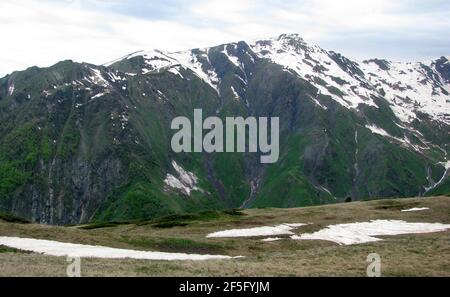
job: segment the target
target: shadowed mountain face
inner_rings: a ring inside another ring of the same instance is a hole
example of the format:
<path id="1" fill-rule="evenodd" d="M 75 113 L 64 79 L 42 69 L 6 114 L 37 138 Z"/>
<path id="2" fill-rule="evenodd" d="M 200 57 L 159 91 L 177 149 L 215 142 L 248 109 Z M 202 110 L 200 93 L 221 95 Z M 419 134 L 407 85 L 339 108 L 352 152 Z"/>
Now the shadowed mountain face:
<path id="1" fill-rule="evenodd" d="M 450 128 L 450 63 L 446 57 L 427 63 L 398 63 L 376 59 L 358 62 L 308 43 L 296 35 L 283 35 L 277 38 L 249 43 L 239 42 L 211 48 L 172 53 L 157 51 L 135 53 L 105 66 L 98 66 L 64 61 L 46 69 L 33 68 L 9 75 L 0 80 L 0 211 L 12 212 L 42 223 L 57 224 L 79 223 L 95 220 L 115 220 L 149 218 L 169 213 L 208 209 L 243 207 L 289 207 L 341 202 L 350 197 L 354 200 L 369 198 L 400 197 L 450 193 L 449 164 L 447 158 Z M 192 117 L 195 108 L 202 108 L 204 118 L 216 115 L 223 118 L 230 116 L 280 117 L 280 159 L 276 164 L 260 165 L 258 154 L 240 153 L 198 153 L 174 154 L 169 143 L 174 132 L 170 128 L 171 120 L 178 116 Z"/>

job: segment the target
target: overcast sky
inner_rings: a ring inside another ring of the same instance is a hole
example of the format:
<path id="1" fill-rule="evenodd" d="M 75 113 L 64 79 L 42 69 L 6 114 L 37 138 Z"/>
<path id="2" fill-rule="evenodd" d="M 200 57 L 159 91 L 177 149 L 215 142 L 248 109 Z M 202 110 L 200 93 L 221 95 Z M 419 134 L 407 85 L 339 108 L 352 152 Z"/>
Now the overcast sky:
<path id="1" fill-rule="evenodd" d="M 425 60 L 450 55 L 450 0 L 374 0 L 370 1 L 356 0 L 295 0 L 291 1 L 259 0 L 153 0 L 149 1 L 123 0 L 0 0 L 0 77 L 15 70 L 21 70 L 34 65 L 48 66 L 65 59 L 101 64 L 138 50 L 155 48 L 172 51 L 217 45 L 228 42 L 272 37 L 284 33 L 299 33 L 308 41 L 315 43 L 326 49 L 338 51 L 351 58 L 362 59 L 376 57 L 407 61 Z"/>

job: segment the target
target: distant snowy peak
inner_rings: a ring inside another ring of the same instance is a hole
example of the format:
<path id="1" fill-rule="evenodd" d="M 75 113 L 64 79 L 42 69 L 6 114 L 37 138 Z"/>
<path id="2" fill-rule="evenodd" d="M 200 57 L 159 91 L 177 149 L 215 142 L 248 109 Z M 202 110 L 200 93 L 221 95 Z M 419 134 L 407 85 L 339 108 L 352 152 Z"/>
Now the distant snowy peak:
<path id="1" fill-rule="evenodd" d="M 125 57 L 117 62 L 139 58 L 143 58 L 144 64 L 138 72 L 144 75 L 153 72 L 157 72 L 165 70 L 183 77 L 179 71 L 179 67 L 192 71 L 193 74 L 208 84 L 219 94 L 220 90 L 221 79 L 218 73 L 227 71 L 220 68 L 227 64 L 229 67 L 236 68 L 236 77 L 245 85 L 248 81 L 247 69 L 248 64 L 255 64 L 256 55 L 245 42 L 240 42 L 236 43 L 231 43 L 209 48 L 194 49 L 190 50 L 175 52 L 167 52 L 158 50 L 140 51 Z"/>
<path id="2" fill-rule="evenodd" d="M 180 75 L 179 69 L 171 69 L 175 67 L 182 67 L 190 70 L 201 79 L 208 84 L 214 89 L 218 91 L 219 80 L 217 74 L 211 66 L 209 62 L 208 53 L 209 49 L 198 49 L 194 50 L 190 50 L 177 52 L 166 52 L 158 50 L 144 51 L 137 52 L 134 54 L 126 57 L 127 60 L 137 57 L 143 57 L 146 66 L 141 69 L 141 74 L 146 74 L 155 71 L 159 71 L 163 69 L 166 69 L 175 74 Z"/>
<path id="3" fill-rule="evenodd" d="M 426 63 L 405 63 L 374 59 L 361 62 L 352 60 L 332 51 L 327 51 L 314 44 L 310 44 L 296 34 L 285 35 L 279 37 L 266 40 L 257 41 L 250 46 L 259 57 L 267 59 L 282 66 L 287 70 L 310 82 L 318 88 L 320 94 L 328 95 L 347 108 L 357 108 L 361 104 L 376 106 L 374 99 L 382 97 L 388 101 L 397 117 L 403 122 L 408 123 L 417 118 L 417 112 L 427 114 L 433 119 L 450 124 L 450 64 L 448 58 L 442 57 L 438 60 Z"/>
<path id="4" fill-rule="evenodd" d="M 449 79 L 450 71 L 450 66 L 447 59 L 443 57 L 436 61 L 425 63 L 409 63 L 393 62 L 376 59 L 365 61 L 361 64 L 364 71 L 369 82 L 382 93 L 383 97 L 390 102 L 395 113 L 402 121 L 407 122 L 417 117 L 415 112 L 419 112 L 430 115 L 433 119 L 445 122 L 450 124 L 450 83 Z"/>
<path id="5" fill-rule="evenodd" d="M 142 72 L 144 74 L 151 71 L 171 66 L 178 63 L 175 59 L 171 57 L 167 54 L 161 51 L 157 50 L 153 50 L 153 51 L 138 53 L 135 55 L 140 55 L 144 57 L 146 65 L 148 66 L 147 68 L 143 68 Z M 135 56 L 131 56 L 127 59 L 131 59 Z"/>
<path id="6" fill-rule="evenodd" d="M 374 59 L 363 61 L 357 61 L 347 58 L 336 52 L 325 50 L 316 45 L 307 42 L 297 34 L 283 34 L 278 37 L 248 43 L 244 42 L 232 43 L 215 47 L 175 52 L 167 52 L 156 50 L 137 52 L 123 58 L 128 60 L 137 57 L 142 57 L 146 63 L 141 70 L 141 75 L 165 69 L 183 78 L 179 68 L 188 69 L 209 85 L 220 95 L 221 77 L 223 61 L 228 60 L 228 64 L 237 69 L 236 76 L 243 85 L 247 85 L 249 78 L 249 64 L 254 64 L 256 59 L 266 59 L 281 66 L 287 71 L 311 83 L 318 89 L 318 93 L 310 98 L 314 102 L 320 107 L 326 109 L 320 101 L 320 96 L 328 96 L 343 106 L 350 109 L 359 109 L 361 104 L 377 108 L 377 98 L 383 98 L 388 101 L 394 113 L 401 122 L 408 124 L 418 118 L 418 114 L 425 114 L 436 120 L 450 125 L 450 65 L 448 57 L 442 57 L 434 61 L 423 63 L 413 63 L 395 62 L 379 59 Z M 221 55 L 219 60 L 216 55 Z"/>
<path id="7" fill-rule="evenodd" d="M 371 97 L 374 92 L 364 83 L 363 79 L 364 73 L 359 69 L 357 64 L 338 54 L 333 52 L 328 52 L 316 45 L 309 44 L 296 34 L 282 35 L 279 38 L 259 41 L 250 46 L 256 54 L 261 58 L 269 59 L 274 63 L 281 65 L 287 70 L 310 82 L 318 88 L 319 92 L 317 96 L 321 94 L 330 96 L 342 105 L 348 108 L 356 108 L 361 104 L 371 105 L 376 106 Z"/>

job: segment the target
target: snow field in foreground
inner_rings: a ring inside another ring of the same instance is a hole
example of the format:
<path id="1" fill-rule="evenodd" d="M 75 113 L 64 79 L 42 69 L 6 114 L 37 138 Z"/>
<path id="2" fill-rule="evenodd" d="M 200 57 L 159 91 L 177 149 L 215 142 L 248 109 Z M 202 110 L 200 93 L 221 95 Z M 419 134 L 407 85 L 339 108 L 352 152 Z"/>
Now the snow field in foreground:
<path id="1" fill-rule="evenodd" d="M 308 224 L 282 224 L 274 227 L 266 226 L 243 229 L 233 229 L 212 233 L 206 236 L 209 237 L 267 237 L 260 240 L 263 242 L 271 242 L 281 240 L 282 238 L 271 236 L 278 235 L 291 235 L 290 238 L 294 240 L 320 240 L 331 241 L 343 245 L 359 244 L 369 242 L 379 241 L 383 240 L 374 236 L 392 235 L 413 234 L 440 232 L 450 229 L 450 224 L 430 223 L 411 223 L 399 220 L 373 220 L 369 222 L 360 222 L 344 224 L 331 225 L 323 229 L 313 233 L 308 233 L 296 235 L 291 230 Z M 426 208 L 421 209 L 411 209 L 405 211 L 414 211 L 425 210 Z"/>
<path id="2" fill-rule="evenodd" d="M 206 237 L 249 237 L 283 235 L 291 235 L 290 238 L 294 240 L 320 240 L 331 241 L 341 245 L 346 245 L 359 244 L 369 242 L 382 241 L 377 236 L 430 233 L 437 232 L 441 232 L 450 229 L 450 224 L 432 223 L 412 223 L 399 220 L 373 220 L 369 222 L 361 222 L 332 225 L 313 233 L 307 233 L 298 235 L 294 235 L 292 230 L 308 224 L 283 224 L 271 227 L 267 226 L 243 229 L 233 229 L 211 233 Z M 66 256 L 86 258 L 130 259 L 151 260 L 189 260 L 198 261 L 216 259 L 237 259 L 242 257 L 233 257 L 221 255 L 207 255 L 143 251 L 67 243 L 46 240 L 12 237 L 0 237 L 0 245 L 27 251 L 53 256 Z M 283 239 L 276 237 L 269 237 L 261 240 L 264 242 L 270 242 Z"/>
<path id="3" fill-rule="evenodd" d="M 450 229 L 450 224 L 430 223 L 411 223 L 399 220 L 373 220 L 369 222 L 366 222 L 331 225 L 319 231 L 312 233 L 291 236 L 291 239 L 298 240 L 322 240 L 331 241 L 343 245 L 359 244 L 368 242 L 381 241 L 382 239 L 373 236 L 396 235 L 441 232 Z"/>
<path id="4" fill-rule="evenodd" d="M 208 238 L 227 237 L 253 237 L 262 236 L 285 235 L 290 235 L 295 234 L 291 230 L 308 224 L 299 223 L 301 224 L 283 224 L 276 226 L 267 226 L 250 228 L 242 229 L 234 229 L 216 232 L 207 235 Z"/>
<path id="5" fill-rule="evenodd" d="M 53 256 L 65 256 L 87 258 L 96 258 L 119 259 L 129 258 L 130 259 L 153 260 L 165 260 L 169 261 L 176 260 L 189 260 L 198 261 L 216 259 L 233 259 L 233 257 L 220 255 L 204 255 L 192 254 L 176 253 L 154 252 L 112 248 L 108 247 L 65 243 L 54 241 L 33 239 L 13 237 L 0 237 L 0 245 L 27 251 Z"/>

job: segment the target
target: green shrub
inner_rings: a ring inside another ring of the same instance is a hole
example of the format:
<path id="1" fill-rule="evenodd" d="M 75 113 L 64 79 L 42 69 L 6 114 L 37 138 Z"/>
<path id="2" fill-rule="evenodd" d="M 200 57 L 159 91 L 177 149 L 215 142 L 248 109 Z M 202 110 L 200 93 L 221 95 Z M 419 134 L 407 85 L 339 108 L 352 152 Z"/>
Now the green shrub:
<path id="1" fill-rule="evenodd" d="M 0 219 L 6 222 L 12 223 L 27 224 L 31 223 L 32 222 L 26 219 L 12 214 L 6 213 L 0 213 Z"/>
<path id="2" fill-rule="evenodd" d="M 79 227 L 79 229 L 87 230 L 91 230 L 104 228 L 115 227 L 121 225 L 133 224 L 130 222 L 97 222 L 99 223 L 94 223 L 86 225 Z"/>

